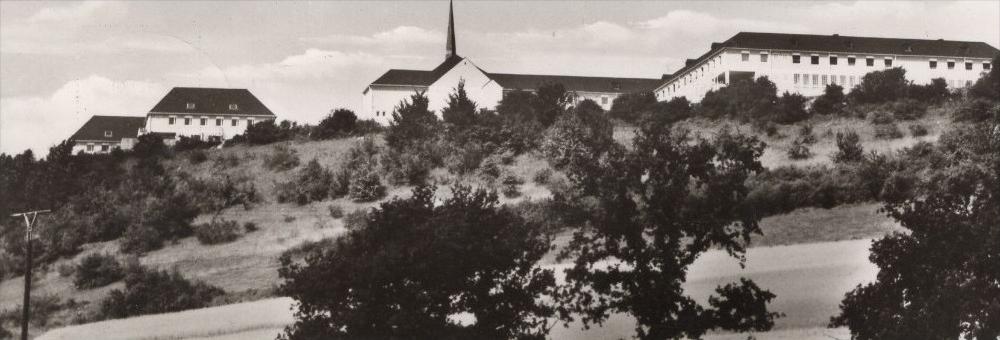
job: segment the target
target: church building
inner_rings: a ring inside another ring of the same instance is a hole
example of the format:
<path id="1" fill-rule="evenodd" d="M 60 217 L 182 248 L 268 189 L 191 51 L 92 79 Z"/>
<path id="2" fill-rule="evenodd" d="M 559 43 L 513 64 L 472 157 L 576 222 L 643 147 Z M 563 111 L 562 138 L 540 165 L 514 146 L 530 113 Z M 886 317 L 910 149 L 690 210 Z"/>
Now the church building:
<path id="1" fill-rule="evenodd" d="M 464 81 L 468 96 L 481 108 L 494 108 L 506 93 L 513 91 L 533 91 L 543 84 L 561 84 L 579 100 L 592 99 L 607 111 L 616 97 L 625 93 L 652 91 L 662 80 L 657 78 L 629 78 L 491 73 L 477 66 L 468 58 L 457 55 L 453 10 L 450 5 L 445 60 L 433 70 L 419 70 L 391 69 L 367 86 L 363 92 L 363 101 L 359 119 L 372 119 L 384 125 L 391 121 L 394 108 L 403 100 L 408 98 L 416 92 L 423 92 L 428 97 L 431 109 L 439 114 L 447 104 L 448 95 L 454 91 L 460 81 Z"/>

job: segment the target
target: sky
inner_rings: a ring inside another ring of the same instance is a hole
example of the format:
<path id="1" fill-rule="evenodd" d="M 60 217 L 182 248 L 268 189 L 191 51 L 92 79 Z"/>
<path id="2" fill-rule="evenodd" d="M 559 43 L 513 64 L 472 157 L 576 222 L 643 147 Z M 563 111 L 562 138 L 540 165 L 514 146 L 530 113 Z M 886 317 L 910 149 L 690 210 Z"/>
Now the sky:
<path id="1" fill-rule="evenodd" d="M 67 138 L 93 115 L 144 115 L 173 86 L 247 88 L 281 118 L 314 124 L 334 108 L 358 109 L 364 87 L 390 68 L 431 69 L 444 59 L 448 1 L 307 2 L 279 1 L 18 2 L 0 1 L 0 152 L 14 154 L 29 148 L 43 156 L 49 147 Z M 658 78 L 681 67 L 684 60 L 707 52 L 712 42 L 722 41 L 740 31 L 822 34 L 981 41 L 1000 48 L 1000 1 L 948 2 L 703 2 L 623 2 L 619 1 L 531 2 L 458 1 L 454 3 L 458 53 L 490 72 Z"/>

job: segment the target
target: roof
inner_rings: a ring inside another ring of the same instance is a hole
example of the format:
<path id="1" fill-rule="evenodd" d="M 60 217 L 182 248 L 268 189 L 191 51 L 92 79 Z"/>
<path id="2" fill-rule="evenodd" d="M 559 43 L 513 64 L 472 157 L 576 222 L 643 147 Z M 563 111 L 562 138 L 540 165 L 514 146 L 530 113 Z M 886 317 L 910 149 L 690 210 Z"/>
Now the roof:
<path id="1" fill-rule="evenodd" d="M 430 85 L 450 70 L 456 65 L 464 59 L 459 56 L 455 55 L 448 58 L 434 69 L 429 71 L 424 70 L 391 69 L 370 84 L 372 85 L 394 85 L 417 86 L 428 86 Z"/>
<path id="2" fill-rule="evenodd" d="M 571 76 L 557 75 L 535 75 L 491 73 L 487 75 L 505 89 L 533 90 L 543 84 L 550 83 L 562 84 L 567 91 L 586 92 L 600 92 L 623 93 L 649 91 L 659 84 L 662 79 L 654 78 L 626 78 L 604 77 Z"/>
<path id="3" fill-rule="evenodd" d="M 175 87 L 164 96 L 149 112 L 182 113 L 225 114 L 261 115 L 276 116 L 251 93 L 246 89 L 205 88 L 183 87 Z M 194 109 L 187 109 L 187 103 L 194 103 Z M 237 108 L 230 111 L 230 104 L 237 104 Z"/>
<path id="4" fill-rule="evenodd" d="M 90 118 L 79 130 L 70 137 L 70 140 L 79 140 L 110 141 L 117 142 L 124 138 L 136 138 L 139 130 L 145 126 L 146 117 L 122 116 L 101 116 L 95 115 Z M 105 131 L 111 131 L 111 137 L 106 137 Z"/>
<path id="5" fill-rule="evenodd" d="M 1000 53 L 998 49 L 983 42 L 956 41 L 939 39 L 934 40 L 898 38 L 858 37 L 852 36 L 770 33 L 741 32 L 721 43 L 713 43 L 710 50 L 696 59 L 689 59 L 684 66 L 672 74 L 678 77 L 724 48 L 739 48 L 777 50 L 834 52 L 838 53 L 912 55 L 948 57 L 992 58 Z M 664 84 L 675 77 L 669 77 L 660 84 Z"/>

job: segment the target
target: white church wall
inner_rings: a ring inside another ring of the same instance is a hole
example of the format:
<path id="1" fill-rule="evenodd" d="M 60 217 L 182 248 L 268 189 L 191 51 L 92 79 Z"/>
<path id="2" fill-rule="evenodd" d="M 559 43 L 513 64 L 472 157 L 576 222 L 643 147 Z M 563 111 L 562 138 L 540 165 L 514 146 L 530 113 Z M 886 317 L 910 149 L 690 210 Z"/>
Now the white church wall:
<path id="1" fill-rule="evenodd" d="M 429 87 L 427 93 L 430 108 L 440 117 L 442 109 L 447 106 L 448 97 L 458 85 L 460 81 L 465 80 L 465 90 L 469 98 L 476 103 L 478 108 L 494 109 L 502 98 L 503 88 L 491 79 L 468 59 L 463 59 L 462 61 L 442 76 Z"/>
<path id="2" fill-rule="evenodd" d="M 396 106 L 403 100 L 408 100 L 415 92 L 422 91 L 427 91 L 427 87 L 417 86 L 398 86 L 370 85 L 368 90 L 363 95 L 363 106 L 361 112 L 358 113 L 360 119 L 370 119 L 387 126 L 392 119 L 392 113 Z"/>

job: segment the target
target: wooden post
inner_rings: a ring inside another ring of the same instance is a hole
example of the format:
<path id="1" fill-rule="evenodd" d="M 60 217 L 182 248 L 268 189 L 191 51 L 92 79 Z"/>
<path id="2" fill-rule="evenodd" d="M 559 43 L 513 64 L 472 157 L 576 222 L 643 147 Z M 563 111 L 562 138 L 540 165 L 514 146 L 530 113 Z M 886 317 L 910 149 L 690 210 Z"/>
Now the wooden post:
<path id="1" fill-rule="evenodd" d="M 39 213 L 48 213 L 50 210 L 38 210 L 11 215 L 15 217 L 23 216 L 26 226 L 25 240 L 26 246 L 26 259 L 24 271 L 24 291 L 22 309 L 22 325 L 21 340 L 28 340 L 28 329 L 30 313 L 30 296 L 31 280 L 32 276 L 31 272 L 33 256 L 32 247 L 32 236 L 33 226 Z"/>

